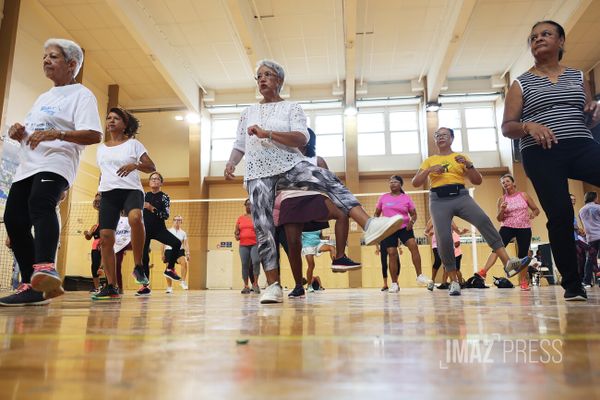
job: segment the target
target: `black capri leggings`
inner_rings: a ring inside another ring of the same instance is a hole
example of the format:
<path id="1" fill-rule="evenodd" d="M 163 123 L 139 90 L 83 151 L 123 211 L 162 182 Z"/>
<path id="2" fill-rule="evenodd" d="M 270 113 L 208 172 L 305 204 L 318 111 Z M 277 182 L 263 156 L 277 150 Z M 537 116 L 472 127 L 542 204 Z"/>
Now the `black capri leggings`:
<path id="1" fill-rule="evenodd" d="M 99 269 L 101 265 L 101 253 L 99 249 L 92 249 L 91 252 L 91 269 L 92 277 L 97 278 L 99 277 L 98 272 Z"/>
<path id="2" fill-rule="evenodd" d="M 177 261 L 182 244 L 180 240 L 163 226 L 156 229 L 146 226 L 146 236 L 143 253 L 142 262 L 146 276 L 150 277 L 149 261 L 150 241 L 153 239 L 171 247 L 172 249 L 169 260 L 167 260 L 168 264 L 167 269 L 173 269 Z"/>
<path id="3" fill-rule="evenodd" d="M 507 246 L 513 238 L 516 238 L 518 257 L 521 258 L 526 257 L 531 244 L 532 232 L 531 228 L 512 228 L 504 226 L 500 228 L 499 233 L 505 246 Z"/>

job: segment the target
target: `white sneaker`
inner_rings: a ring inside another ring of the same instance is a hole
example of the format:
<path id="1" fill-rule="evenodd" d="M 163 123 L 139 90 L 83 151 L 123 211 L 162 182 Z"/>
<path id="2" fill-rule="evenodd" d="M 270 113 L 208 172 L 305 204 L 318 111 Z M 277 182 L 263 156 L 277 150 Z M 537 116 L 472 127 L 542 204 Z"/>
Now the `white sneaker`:
<path id="1" fill-rule="evenodd" d="M 370 245 L 379 242 L 387 237 L 395 231 L 399 230 L 403 220 L 402 216 L 398 215 L 391 217 L 376 217 L 372 218 L 366 231 L 365 231 L 363 236 L 365 245 Z"/>
<path id="2" fill-rule="evenodd" d="M 172 294 L 173 292 L 173 288 L 171 287 L 167 287 L 166 289 L 166 293 L 168 294 Z"/>
<path id="3" fill-rule="evenodd" d="M 512 257 L 507 262 L 504 268 L 506 274 L 508 278 L 512 277 L 516 275 L 523 270 L 528 267 L 532 259 L 528 256 L 521 259 Z"/>
<path id="4" fill-rule="evenodd" d="M 306 291 L 310 293 L 314 292 L 314 289 L 312 285 L 307 285 L 307 287 Z"/>
<path id="5" fill-rule="evenodd" d="M 428 277 L 423 274 L 421 274 L 416 278 L 416 282 L 421 285 L 428 285 L 431 281 Z"/>
<path id="6" fill-rule="evenodd" d="M 398 283 L 392 283 L 388 291 L 388 293 L 398 293 L 399 291 L 399 287 Z"/>
<path id="7" fill-rule="evenodd" d="M 260 302 L 262 304 L 266 304 L 283 303 L 283 292 L 282 288 L 278 282 L 274 282 L 274 283 L 265 288 L 261 297 Z"/>
<path id="8" fill-rule="evenodd" d="M 452 281 L 450 284 L 449 291 L 449 295 L 452 296 L 457 296 L 461 295 L 461 288 L 459 283 L 455 281 Z"/>
<path id="9" fill-rule="evenodd" d="M 180 286 L 181 286 L 183 290 L 187 290 L 189 289 L 187 283 L 183 280 L 180 281 Z"/>

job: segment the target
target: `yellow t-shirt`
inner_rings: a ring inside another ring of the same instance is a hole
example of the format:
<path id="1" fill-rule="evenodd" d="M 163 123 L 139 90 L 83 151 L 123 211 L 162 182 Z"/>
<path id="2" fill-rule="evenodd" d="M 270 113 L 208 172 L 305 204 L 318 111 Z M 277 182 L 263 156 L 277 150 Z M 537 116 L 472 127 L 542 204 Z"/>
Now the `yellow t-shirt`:
<path id="1" fill-rule="evenodd" d="M 433 188 L 451 184 L 465 184 L 465 180 L 464 175 L 466 171 L 466 165 L 459 163 L 455 160 L 455 156 L 462 155 L 468 162 L 472 162 L 468 157 L 463 154 L 457 153 L 453 153 L 448 155 L 433 155 L 424 160 L 420 167 L 421 170 L 425 170 L 435 165 L 439 164 L 445 166 L 445 172 L 441 173 L 429 173 L 430 187 Z"/>

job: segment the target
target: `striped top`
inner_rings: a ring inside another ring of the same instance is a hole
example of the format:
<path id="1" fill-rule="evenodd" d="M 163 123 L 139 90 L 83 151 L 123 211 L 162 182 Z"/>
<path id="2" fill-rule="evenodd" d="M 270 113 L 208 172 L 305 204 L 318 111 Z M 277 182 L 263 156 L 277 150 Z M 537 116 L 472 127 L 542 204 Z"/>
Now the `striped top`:
<path id="1" fill-rule="evenodd" d="M 567 68 L 559 77 L 557 83 L 552 83 L 549 78 L 536 75 L 528 71 L 517 78 L 523 94 L 523 105 L 521 122 L 533 122 L 541 124 L 551 129 L 558 140 L 574 138 L 593 138 L 591 132 L 585 124 L 585 117 L 583 111 L 586 99 L 582 72 L 571 68 Z M 519 150 L 532 146 L 537 145 L 535 141 L 529 134 L 520 139 Z"/>

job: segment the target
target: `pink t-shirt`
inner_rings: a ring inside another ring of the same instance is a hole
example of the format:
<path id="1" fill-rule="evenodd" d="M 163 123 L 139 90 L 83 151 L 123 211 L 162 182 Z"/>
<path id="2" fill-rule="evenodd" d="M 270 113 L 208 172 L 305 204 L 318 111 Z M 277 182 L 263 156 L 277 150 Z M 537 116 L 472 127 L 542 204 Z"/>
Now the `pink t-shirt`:
<path id="1" fill-rule="evenodd" d="M 382 215 L 386 217 L 391 217 L 397 215 L 401 215 L 403 218 L 403 223 L 401 228 L 405 228 L 410 218 L 409 212 L 415 210 L 415 206 L 411 198 L 406 194 L 402 193 L 396 196 L 389 193 L 385 193 L 380 197 L 377 203 L 376 208 L 382 211 Z"/>
<path id="2" fill-rule="evenodd" d="M 454 253 L 455 257 L 462 255 L 462 250 L 459 243 L 459 247 L 454 247 Z M 457 233 L 453 231 L 452 233 L 453 243 L 459 242 L 460 244 L 460 237 Z M 431 244 L 432 248 L 437 248 L 437 241 L 434 233 L 431 237 Z"/>

